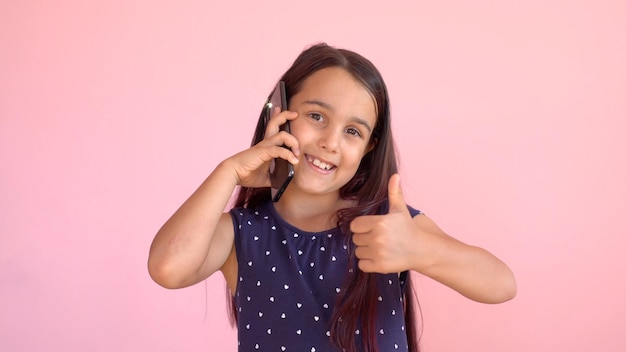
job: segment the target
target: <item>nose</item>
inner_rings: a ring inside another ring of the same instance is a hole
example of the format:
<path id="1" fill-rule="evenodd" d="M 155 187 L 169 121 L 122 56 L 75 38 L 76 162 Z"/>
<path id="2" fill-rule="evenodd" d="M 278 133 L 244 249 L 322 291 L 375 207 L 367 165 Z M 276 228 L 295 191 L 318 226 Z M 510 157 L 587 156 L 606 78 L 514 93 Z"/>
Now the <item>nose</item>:
<path id="1" fill-rule="evenodd" d="M 323 149 L 329 152 L 336 152 L 340 145 L 341 136 L 341 132 L 330 128 L 326 128 L 320 137 L 319 142 L 319 146 Z"/>

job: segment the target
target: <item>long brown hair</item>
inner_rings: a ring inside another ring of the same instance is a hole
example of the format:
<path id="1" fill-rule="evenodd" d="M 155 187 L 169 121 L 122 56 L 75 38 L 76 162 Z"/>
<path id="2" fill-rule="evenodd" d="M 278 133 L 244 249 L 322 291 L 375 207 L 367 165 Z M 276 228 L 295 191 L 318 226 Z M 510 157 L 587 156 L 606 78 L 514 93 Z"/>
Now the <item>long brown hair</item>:
<path id="1" fill-rule="evenodd" d="M 377 120 L 370 141 L 374 148 L 364 156 L 354 177 L 340 189 L 340 198 L 355 200 L 356 206 L 339 210 L 337 215 L 338 224 L 349 240 L 352 234 L 349 228 L 350 222 L 358 216 L 381 213 L 386 205 L 387 199 L 388 181 L 392 175 L 398 171 L 395 149 L 391 131 L 390 110 L 387 88 L 378 70 L 369 60 L 350 50 L 335 48 L 323 43 L 312 46 L 303 51 L 281 78 L 285 83 L 288 100 L 300 91 L 306 78 L 320 69 L 331 67 L 340 67 L 353 75 L 372 94 L 377 111 Z M 362 344 L 364 351 L 379 352 L 376 340 L 376 326 L 377 274 L 365 273 L 357 269 L 352 242 L 348 240 L 351 256 L 343 285 L 335 305 L 331 322 L 331 342 L 341 350 L 348 351 L 356 351 L 355 330 L 361 323 L 362 336 Z M 405 324 L 410 352 L 419 352 L 415 310 L 415 299 L 410 279 L 411 275 L 406 275 L 404 296 Z M 236 198 L 235 207 L 254 207 L 270 199 L 270 189 L 241 187 Z M 259 118 L 251 145 L 255 145 L 264 139 L 265 126 L 265 108 Z M 236 321 L 236 311 L 234 301 L 229 315 Z"/>

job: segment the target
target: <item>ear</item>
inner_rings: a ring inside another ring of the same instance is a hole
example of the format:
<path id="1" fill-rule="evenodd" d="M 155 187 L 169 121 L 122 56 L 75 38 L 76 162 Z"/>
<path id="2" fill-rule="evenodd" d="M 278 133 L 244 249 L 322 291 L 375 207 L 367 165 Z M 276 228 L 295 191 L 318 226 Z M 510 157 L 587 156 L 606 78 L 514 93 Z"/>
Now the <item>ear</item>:
<path id="1" fill-rule="evenodd" d="M 378 139 L 374 138 L 372 138 L 372 139 L 369 143 L 365 150 L 364 155 L 368 154 L 370 152 L 374 149 L 378 142 Z"/>

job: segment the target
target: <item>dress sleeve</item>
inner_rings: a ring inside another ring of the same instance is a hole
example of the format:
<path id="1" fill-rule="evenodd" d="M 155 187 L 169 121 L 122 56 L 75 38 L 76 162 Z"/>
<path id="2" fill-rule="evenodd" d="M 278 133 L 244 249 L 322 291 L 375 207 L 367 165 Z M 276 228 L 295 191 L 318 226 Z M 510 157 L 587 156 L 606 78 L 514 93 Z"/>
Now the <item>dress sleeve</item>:
<path id="1" fill-rule="evenodd" d="M 408 205 L 407 206 L 411 215 L 411 217 L 414 217 L 421 214 L 425 214 L 423 212 Z"/>

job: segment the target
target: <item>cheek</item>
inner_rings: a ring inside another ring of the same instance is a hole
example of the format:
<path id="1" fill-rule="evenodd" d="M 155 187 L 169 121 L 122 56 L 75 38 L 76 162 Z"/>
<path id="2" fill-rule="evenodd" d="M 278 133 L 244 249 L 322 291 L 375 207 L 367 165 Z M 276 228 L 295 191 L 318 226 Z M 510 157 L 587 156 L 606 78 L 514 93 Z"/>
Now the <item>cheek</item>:
<path id="1" fill-rule="evenodd" d="M 355 148 L 349 152 L 349 158 L 351 162 L 351 164 L 355 165 L 357 168 L 359 164 L 360 164 L 362 159 L 365 155 L 366 151 L 364 147 L 358 147 L 360 148 Z"/>
<path id="2" fill-rule="evenodd" d="M 296 120 L 290 121 L 289 125 L 290 129 L 290 134 L 294 136 L 298 141 L 305 140 L 307 136 L 307 132 L 306 128 L 303 128 L 306 126 L 303 126 L 302 121 L 298 121 L 299 119 L 298 117 Z"/>

